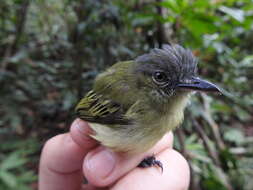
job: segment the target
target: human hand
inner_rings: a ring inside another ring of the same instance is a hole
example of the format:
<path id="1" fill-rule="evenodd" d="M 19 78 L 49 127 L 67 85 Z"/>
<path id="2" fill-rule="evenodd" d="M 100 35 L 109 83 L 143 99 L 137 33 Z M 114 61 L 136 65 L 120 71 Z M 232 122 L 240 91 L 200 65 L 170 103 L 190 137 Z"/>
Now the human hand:
<path id="1" fill-rule="evenodd" d="M 98 142 L 89 137 L 91 130 L 86 122 L 77 119 L 71 124 L 70 132 L 56 136 L 47 141 L 43 149 L 40 161 L 39 176 L 39 190 L 96 190 L 100 189 L 121 190 L 151 190 L 156 189 L 163 190 L 185 190 L 188 188 L 190 177 L 189 167 L 186 161 L 180 153 L 172 149 L 173 141 L 173 137 L 172 133 L 166 134 L 152 149 L 147 152 L 131 156 L 112 152 L 106 148 L 98 144 Z M 156 167 L 144 168 L 140 168 L 136 167 L 144 158 L 155 153 L 156 158 L 163 163 L 163 174 L 160 169 Z M 89 184 L 83 184 L 84 176 L 88 180 Z"/>

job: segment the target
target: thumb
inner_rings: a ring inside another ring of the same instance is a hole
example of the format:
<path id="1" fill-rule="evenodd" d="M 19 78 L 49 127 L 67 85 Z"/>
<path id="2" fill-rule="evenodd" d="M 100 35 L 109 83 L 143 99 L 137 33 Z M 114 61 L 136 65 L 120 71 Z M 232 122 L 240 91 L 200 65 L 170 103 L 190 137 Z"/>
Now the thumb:
<path id="1" fill-rule="evenodd" d="M 148 151 L 143 153 L 136 154 L 116 153 L 102 146 L 100 146 L 90 151 L 86 156 L 84 160 L 83 167 L 83 172 L 85 176 L 90 183 L 95 186 L 102 187 L 108 186 L 116 182 L 120 178 L 135 168 L 144 158 L 148 156 L 155 155 L 160 152 L 166 149 L 171 149 L 173 142 L 173 137 L 172 133 L 168 133 L 152 148 Z M 159 174 L 160 170 L 156 168 L 154 168 Z"/>

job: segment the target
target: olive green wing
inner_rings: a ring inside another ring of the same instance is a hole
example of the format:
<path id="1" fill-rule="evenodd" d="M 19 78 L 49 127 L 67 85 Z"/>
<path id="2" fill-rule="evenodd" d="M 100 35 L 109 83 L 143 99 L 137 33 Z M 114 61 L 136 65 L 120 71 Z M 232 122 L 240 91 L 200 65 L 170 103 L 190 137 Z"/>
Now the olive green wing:
<path id="1" fill-rule="evenodd" d="M 111 125 L 117 124 L 122 125 L 126 125 L 130 124 L 131 121 L 125 117 L 125 111 L 121 105 L 108 99 L 103 98 L 103 96 L 98 94 L 93 91 L 89 91 L 83 99 L 81 99 L 77 106 L 76 105 L 75 111 L 77 115 L 79 118 L 89 122 L 93 122 L 103 124 L 113 124 Z"/>

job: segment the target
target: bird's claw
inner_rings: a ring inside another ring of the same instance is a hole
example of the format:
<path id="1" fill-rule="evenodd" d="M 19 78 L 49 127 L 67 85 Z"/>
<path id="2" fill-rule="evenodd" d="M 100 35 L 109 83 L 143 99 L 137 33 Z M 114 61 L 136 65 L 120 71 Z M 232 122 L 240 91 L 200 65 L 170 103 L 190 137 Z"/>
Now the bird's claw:
<path id="1" fill-rule="evenodd" d="M 145 168 L 155 166 L 160 167 L 163 174 L 163 165 L 161 161 L 157 160 L 156 159 L 154 155 L 152 156 L 146 157 L 146 158 L 142 160 L 142 161 L 138 166 L 138 167 Z"/>

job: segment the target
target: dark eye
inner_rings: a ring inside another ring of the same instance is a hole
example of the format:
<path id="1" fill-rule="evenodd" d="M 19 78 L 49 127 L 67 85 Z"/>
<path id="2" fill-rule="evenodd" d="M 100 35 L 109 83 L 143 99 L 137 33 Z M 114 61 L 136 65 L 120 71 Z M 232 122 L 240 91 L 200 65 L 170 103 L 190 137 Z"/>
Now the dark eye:
<path id="1" fill-rule="evenodd" d="M 163 72 L 155 72 L 153 75 L 153 80 L 157 83 L 161 84 L 162 83 L 167 82 L 167 77 L 165 73 Z"/>

